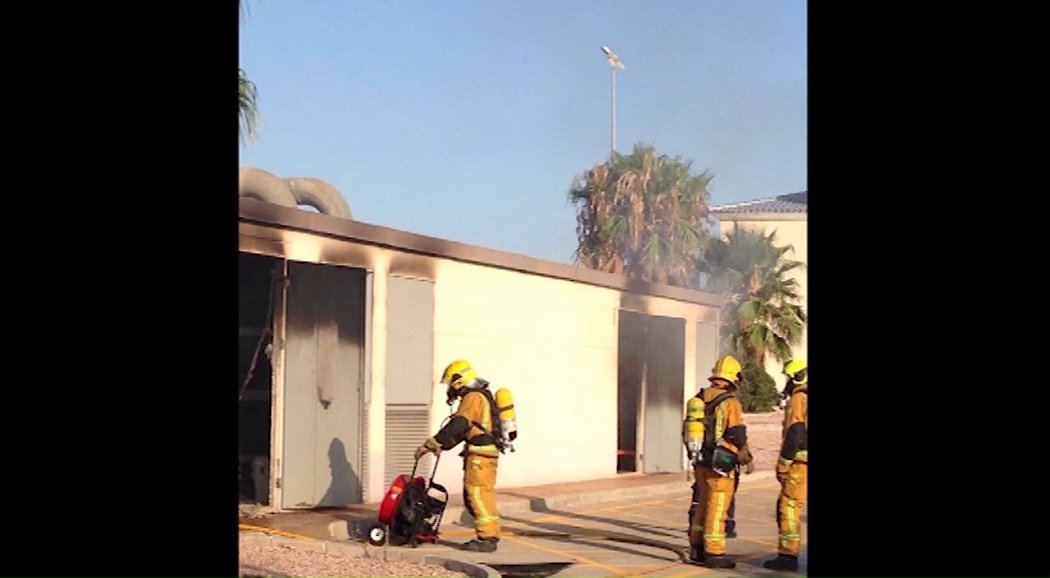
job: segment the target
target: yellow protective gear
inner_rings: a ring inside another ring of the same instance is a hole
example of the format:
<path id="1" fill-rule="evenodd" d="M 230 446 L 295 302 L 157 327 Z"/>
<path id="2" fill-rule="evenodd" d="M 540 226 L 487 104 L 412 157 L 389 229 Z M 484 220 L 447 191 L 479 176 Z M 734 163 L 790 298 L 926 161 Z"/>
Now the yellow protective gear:
<path id="1" fill-rule="evenodd" d="M 437 434 L 428 440 L 423 446 L 450 449 L 461 442 L 465 442 L 463 484 L 465 506 L 474 518 L 476 531 L 478 539 L 498 537 L 500 530 L 500 519 L 495 501 L 495 486 L 499 452 L 491 437 L 493 415 L 487 396 L 481 390 L 468 388 L 461 398 L 455 414 Z M 463 366 L 455 369 L 452 364 L 445 376 L 462 375 Z"/>
<path id="2" fill-rule="evenodd" d="M 500 455 L 497 447 L 494 443 L 484 444 L 473 444 L 472 440 L 492 431 L 492 413 L 488 400 L 484 394 L 478 391 L 469 391 L 461 399 L 455 415 L 465 418 L 471 425 L 465 436 L 466 445 L 465 453 L 496 457 Z M 474 424 L 480 424 L 480 428 Z"/>
<path id="3" fill-rule="evenodd" d="M 791 465 L 782 482 L 780 495 L 778 499 L 778 528 L 779 532 L 778 553 L 798 557 L 801 545 L 801 517 L 807 493 L 807 464 L 803 462 L 796 462 Z"/>
<path id="4" fill-rule="evenodd" d="M 457 390 L 474 382 L 477 376 L 476 372 L 471 363 L 465 359 L 457 359 L 449 364 L 444 371 L 441 380 L 441 384 L 446 385 Z"/>
<path id="5" fill-rule="evenodd" d="M 468 392 L 461 400 L 456 415 L 464 417 L 472 424 L 477 423 L 483 427 L 484 431 L 473 424 L 466 435 L 466 447 L 464 451 L 464 502 L 469 512 L 474 518 L 475 531 L 478 539 L 499 537 L 500 529 L 500 519 L 495 500 L 495 487 L 499 453 L 495 444 L 477 445 L 469 443 L 472 439 L 492 430 L 492 414 L 487 397 L 479 391 Z"/>
<path id="6" fill-rule="evenodd" d="M 717 405 L 714 410 L 713 430 L 709 433 L 716 443 L 738 455 L 744 444 L 737 445 L 726 437 L 734 439 L 743 434 L 746 440 L 746 427 L 743 420 L 743 409 L 740 400 L 734 396 L 726 399 Z M 716 385 L 701 390 L 700 396 L 702 401 L 707 404 L 726 391 L 726 390 Z"/>
<path id="7" fill-rule="evenodd" d="M 708 555 L 724 555 L 726 536 L 725 529 L 728 511 L 734 496 L 734 481 L 732 477 L 722 476 L 710 469 L 697 466 L 694 470 L 700 494 L 690 527 L 689 540 L 692 546 L 701 546 L 704 553 Z"/>
<path id="8" fill-rule="evenodd" d="M 473 454 L 465 454 L 464 459 L 464 503 L 468 511 L 474 519 L 475 532 L 478 539 L 493 538 L 499 538 L 501 529 L 500 518 L 495 500 L 495 488 L 499 458 Z"/>
<path id="9" fill-rule="evenodd" d="M 801 359 L 793 359 L 786 363 L 783 369 L 783 373 L 792 382 L 800 385 L 808 382 L 808 369 L 806 361 Z"/>
<path id="10" fill-rule="evenodd" d="M 778 553 L 798 557 L 801 539 L 801 517 L 807 494 L 807 482 L 808 454 L 805 448 L 804 436 L 808 426 L 808 386 L 802 383 L 793 390 L 787 402 L 782 434 L 783 438 L 781 453 L 776 466 L 777 479 L 782 483 L 777 505 L 778 517 Z"/>
<path id="11" fill-rule="evenodd" d="M 688 400 L 686 407 L 686 416 L 683 425 L 683 442 L 689 455 L 691 458 L 701 451 L 704 438 L 704 425 L 705 403 L 701 398 L 694 396 Z"/>
<path id="12" fill-rule="evenodd" d="M 726 355 L 718 360 L 712 370 L 712 374 L 708 380 L 723 379 L 737 385 L 741 377 L 741 363 L 731 355 Z"/>
<path id="13" fill-rule="evenodd" d="M 500 422 L 500 426 L 504 441 L 512 453 L 514 450 L 513 443 L 517 436 L 517 428 L 516 415 L 512 393 L 508 388 L 502 388 L 496 391 L 494 398 Z"/>
<path id="14" fill-rule="evenodd" d="M 696 466 L 694 471 L 699 490 L 698 503 L 690 528 L 689 538 L 691 546 L 700 546 L 707 555 L 721 555 L 725 553 L 725 528 L 728 511 L 734 497 L 736 472 L 730 471 L 725 477 L 705 466 Z M 743 421 L 743 409 L 740 400 L 734 396 L 726 399 L 717 405 L 714 410 L 713 428 L 710 434 L 719 445 L 739 455 L 743 450 L 745 459 L 751 455 L 746 448 L 746 427 Z M 714 382 L 712 387 L 704 388 L 699 395 L 702 401 L 707 404 L 726 391 L 720 382 Z M 731 363 L 724 363 L 725 357 L 715 366 L 715 374 L 721 368 L 727 374 L 735 368 L 739 373 L 739 365 L 734 358 Z M 745 440 L 739 447 L 732 440 Z"/>

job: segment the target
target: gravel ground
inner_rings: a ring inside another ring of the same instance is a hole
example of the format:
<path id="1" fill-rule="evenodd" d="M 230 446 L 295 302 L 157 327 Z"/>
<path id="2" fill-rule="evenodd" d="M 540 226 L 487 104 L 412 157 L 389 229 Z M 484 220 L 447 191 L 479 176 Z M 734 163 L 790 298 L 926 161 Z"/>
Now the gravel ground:
<path id="1" fill-rule="evenodd" d="M 466 577 L 466 574 L 450 571 L 440 566 L 414 564 L 402 562 L 389 562 L 381 560 L 337 555 L 276 546 L 266 547 L 247 545 L 242 543 L 240 547 L 240 577 L 280 578 L 294 577 L 327 578 L 354 578 L 377 577 L 405 578 L 442 577 Z"/>

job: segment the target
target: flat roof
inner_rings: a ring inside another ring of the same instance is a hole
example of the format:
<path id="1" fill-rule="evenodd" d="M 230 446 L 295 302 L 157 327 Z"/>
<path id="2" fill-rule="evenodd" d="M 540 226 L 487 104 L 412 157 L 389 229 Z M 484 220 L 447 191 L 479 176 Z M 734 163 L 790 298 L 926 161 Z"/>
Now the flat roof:
<path id="1" fill-rule="evenodd" d="M 372 245 L 417 254 L 426 255 L 609 288 L 625 292 L 666 298 L 720 308 L 727 300 L 718 294 L 632 279 L 583 267 L 542 260 L 521 255 L 412 233 L 356 221 L 306 211 L 242 197 L 239 201 L 239 220 L 243 222 L 303 232 L 360 244 Z"/>

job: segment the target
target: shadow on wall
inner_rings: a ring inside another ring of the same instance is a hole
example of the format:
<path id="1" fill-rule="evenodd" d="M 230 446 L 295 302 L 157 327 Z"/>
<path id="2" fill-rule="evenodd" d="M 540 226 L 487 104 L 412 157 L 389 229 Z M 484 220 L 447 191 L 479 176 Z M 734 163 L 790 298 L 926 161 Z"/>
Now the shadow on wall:
<path id="1" fill-rule="evenodd" d="M 347 458 L 347 453 L 345 445 L 340 439 L 336 438 L 330 444 L 328 451 L 329 466 L 331 473 L 331 481 L 330 486 L 319 503 L 319 507 L 342 507 L 360 502 L 357 495 L 358 490 L 361 486 L 361 481 Z"/>

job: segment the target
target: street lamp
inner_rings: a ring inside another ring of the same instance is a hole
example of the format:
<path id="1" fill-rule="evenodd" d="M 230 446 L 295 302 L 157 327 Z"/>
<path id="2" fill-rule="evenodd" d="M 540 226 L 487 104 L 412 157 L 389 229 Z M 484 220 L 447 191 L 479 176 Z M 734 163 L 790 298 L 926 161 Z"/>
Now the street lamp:
<path id="1" fill-rule="evenodd" d="M 611 120 L 611 153 L 615 153 L 615 85 L 615 75 L 616 69 L 625 69 L 625 67 L 619 59 L 619 57 L 606 46 L 602 46 L 601 49 L 606 56 L 610 66 L 611 84 L 611 104 L 610 108 Z"/>

